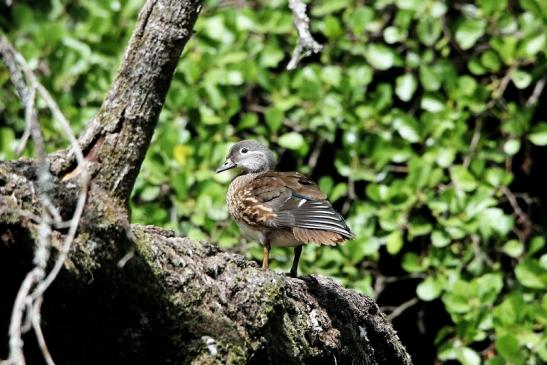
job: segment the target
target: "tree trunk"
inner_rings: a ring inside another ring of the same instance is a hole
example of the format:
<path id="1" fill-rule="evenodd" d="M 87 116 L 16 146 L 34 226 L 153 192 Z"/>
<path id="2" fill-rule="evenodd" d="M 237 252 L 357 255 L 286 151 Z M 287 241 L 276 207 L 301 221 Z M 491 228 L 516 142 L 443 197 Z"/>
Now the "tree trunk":
<path id="1" fill-rule="evenodd" d="M 137 363 L 160 364 L 226 364 L 257 363 L 296 364 L 308 363 L 357 364 L 411 364 L 410 359 L 391 326 L 372 300 L 340 286 L 330 279 L 318 276 L 292 278 L 260 268 L 238 255 L 221 251 L 212 244 L 175 236 L 171 231 L 129 224 L 128 198 L 149 144 L 175 68 L 201 7 L 201 1 L 148 0 L 141 13 L 118 74 L 98 114 L 89 123 L 79 140 L 91 177 L 87 202 L 72 249 L 61 273 L 45 295 L 42 316 L 44 335 L 56 364 L 102 364 Z M 32 266 L 34 246 L 40 233 L 40 193 L 48 194 L 64 219 L 69 219 L 74 211 L 79 192 L 78 181 L 81 172 L 71 151 L 60 151 L 49 156 L 48 161 L 53 180 L 46 188 L 40 181 L 39 162 L 26 159 L 0 163 L 0 335 L 0 358 L 6 358 L 8 340 L 5 336 L 14 299 L 21 282 Z M 32 364 L 43 363 L 31 332 L 24 336 L 26 361 Z M 51 234 L 51 244 L 59 250 L 67 230 L 57 229 Z"/>

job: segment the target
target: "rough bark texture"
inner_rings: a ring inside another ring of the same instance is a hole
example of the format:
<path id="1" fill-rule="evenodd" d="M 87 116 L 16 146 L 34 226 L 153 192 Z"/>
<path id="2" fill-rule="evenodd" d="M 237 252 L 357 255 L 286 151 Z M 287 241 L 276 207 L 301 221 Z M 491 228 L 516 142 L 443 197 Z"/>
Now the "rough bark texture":
<path id="1" fill-rule="evenodd" d="M 123 231 L 111 232 L 113 242 L 136 252 L 122 269 L 115 265 L 125 252 L 121 251 L 109 261 L 103 261 L 100 266 L 83 260 L 76 252 L 67 264 L 67 269 L 46 295 L 43 311 L 44 329 L 51 351 L 60 364 L 117 364 L 121 363 L 188 364 L 308 364 L 312 363 L 367 364 L 412 364 L 391 326 L 372 300 L 340 286 L 330 279 L 318 275 L 292 279 L 282 274 L 260 269 L 257 265 L 236 254 L 224 252 L 212 244 L 175 236 L 173 232 L 151 227 L 132 225 L 133 240 L 127 240 Z M 10 304 L 20 280 L 30 266 L 32 250 L 31 243 L 38 227 L 27 219 L 0 223 L 0 230 L 3 234 L 0 246 L 0 276 L 11 280 L 2 284 L 2 292 L 7 294 L 0 307 L 3 322 L 8 317 Z M 90 242 L 102 247 L 107 240 L 101 234 L 91 237 L 82 235 L 77 242 L 78 247 L 90 249 Z M 27 352 L 31 363 L 39 360 L 39 353 Z"/>
<path id="2" fill-rule="evenodd" d="M 210 243 L 193 241 L 158 228 L 129 225 L 127 201 L 156 124 L 175 66 L 201 6 L 201 1 L 148 1 L 142 12 L 119 73 L 100 111 L 81 136 L 80 141 L 92 172 L 90 196 L 70 255 L 61 274 L 46 293 L 42 313 L 44 333 L 53 356 L 59 364 L 110 364 L 131 363 L 164 364 L 224 364 L 259 363 L 292 364 L 315 363 L 350 364 L 411 364 L 410 359 L 392 328 L 373 301 L 340 286 L 330 279 L 314 276 L 293 279 L 270 271 L 265 271 L 238 255 L 223 252 Z M 38 234 L 41 209 L 37 193 L 45 190 L 66 219 L 72 215 L 79 190 L 77 183 L 79 172 L 70 153 L 61 151 L 49 157 L 53 180 L 47 187 L 39 182 L 37 162 L 24 159 L 0 164 L 0 358 L 6 358 L 6 330 L 13 300 L 23 277 L 31 267 L 34 242 Z M 28 363 L 35 364 L 42 362 L 31 334 L 24 337 Z M 58 230 L 52 234 L 52 246 L 59 248 L 66 231 Z M 124 265 L 118 265 L 120 259 L 130 253 L 134 256 Z"/>
<path id="3" fill-rule="evenodd" d="M 192 34 L 192 29 L 202 5 L 202 1 L 148 0 L 139 14 L 139 21 L 130 41 L 117 76 L 97 115 L 88 123 L 79 140 L 87 160 L 93 163 L 92 170 L 94 174 L 89 201 L 109 197 L 121 209 L 125 209 L 130 194 L 153 133 L 178 60 L 184 46 Z M 58 176 L 62 175 L 66 181 L 78 174 L 70 154 L 68 161 L 61 157 L 53 160 L 52 169 Z"/>

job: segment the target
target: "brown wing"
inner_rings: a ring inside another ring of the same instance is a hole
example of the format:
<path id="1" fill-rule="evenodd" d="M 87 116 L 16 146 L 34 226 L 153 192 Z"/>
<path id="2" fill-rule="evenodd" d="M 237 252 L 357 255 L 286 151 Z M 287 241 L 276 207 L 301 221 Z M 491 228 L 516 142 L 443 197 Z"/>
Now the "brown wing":
<path id="1" fill-rule="evenodd" d="M 341 215 L 333 209 L 331 205 L 326 199 L 326 195 L 320 191 L 317 185 L 302 175 L 296 172 L 282 172 L 270 171 L 254 179 L 249 185 L 242 189 L 240 201 L 244 207 L 242 212 L 245 216 L 244 220 L 249 224 L 283 228 L 293 228 L 293 233 L 296 239 L 304 243 L 313 242 L 334 245 L 354 236 Z"/>

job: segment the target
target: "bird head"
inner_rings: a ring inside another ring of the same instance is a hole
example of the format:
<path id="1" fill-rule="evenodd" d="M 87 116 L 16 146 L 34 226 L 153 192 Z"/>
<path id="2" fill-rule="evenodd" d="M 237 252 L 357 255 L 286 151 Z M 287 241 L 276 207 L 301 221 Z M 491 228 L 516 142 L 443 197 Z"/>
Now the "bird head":
<path id="1" fill-rule="evenodd" d="M 237 167 L 246 172 L 253 172 L 253 173 L 266 171 L 274 169 L 276 163 L 273 153 L 265 146 L 253 140 L 245 140 L 237 143 L 232 146 L 225 161 L 216 171 L 217 173 Z"/>

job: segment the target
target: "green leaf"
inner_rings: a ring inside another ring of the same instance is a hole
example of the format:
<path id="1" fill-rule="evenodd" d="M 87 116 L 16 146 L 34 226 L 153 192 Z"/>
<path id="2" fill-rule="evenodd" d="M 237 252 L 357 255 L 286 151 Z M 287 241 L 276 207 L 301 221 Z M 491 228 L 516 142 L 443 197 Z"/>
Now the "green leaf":
<path id="1" fill-rule="evenodd" d="M 530 74 L 521 70 L 514 70 L 511 74 L 511 79 L 517 88 L 522 89 L 523 89 L 527 88 L 530 84 L 532 80 L 532 78 Z"/>
<path id="2" fill-rule="evenodd" d="M 417 217 L 412 219 L 410 223 L 409 232 L 409 236 L 410 234 L 411 238 L 428 234 L 432 229 L 432 224 L 428 222 L 425 218 L 424 218 L 420 216 Z"/>
<path id="3" fill-rule="evenodd" d="M 523 254 L 524 250 L 524 246 L 520 241 L 516 240 L 509 240 L 511 241 L 506 242 L 503 247 L 503 252 L 507 254 L 507 255 L 515 258 L 520 256 Z"/>
<path id="4" fill-rule="evenodd" d="M 513 364 L 518 365 L 524 364 L 524 358 L 522 354 L 522 350 L 517 340 L 513 334 L 508 334 L 497 337 L 495 341 L 497 351 L 508 361 Z"/>
<path id="5" fill-rule="evenodd" d="M 346 8 L 348 5 L 348 0 L 331 0 L 320 3 L 322 4 L 313 7 L 312 11 L 312 15 L 318 17 L 322 17 L 328 14 L 330 14 Z"/>
<path id="6" fill-rule="evenodd" d="M 460 189 L 464 191 L 470 191 L 474 190 L 477 186 L 477 182 L 475 178 L 465 167 L 461 166 L 453 166 L 450 170 L 451 179 L 455 185 L 457 189 Z"/>
<path id="7" fill-rule="evenodd" d="M 418 255 L 412 252 L 408 252 L 404 254 L 403 259 L 402 266 L 406 271 L 410 273 L 414 273 L 423 272 L 426 268 L 421 259 Z"/>
<path id="8" fill-rule="evenodd" d="M 374 17 L 374 11 L 369 7 L 365 6 L 361 6 L 349 13 L 346 20 L 351 30 L 354 34 L 359 35 L 365 31 L 367 24 L 369 24 L 373 21 Z"/>
<path id="9" fill-rule="evenodd" d="M 430 301 L 435 299 L 439 297 L 442 292 L 445 281 L 438 277 L 429 276 L 417 286 L 416 292 L 419 298 L 425 301 Z"/>
<path id="10" fill-rule="evenodd" d="M 387 26 L 383 33 L 384 39 L 388 44 L 393 44 L 402 40 L 404 36 L 404 35 L 398 28 L 393 26 L 389 26 L 388 28 Z"/>
<path id="11" fill-rule="evenodd" d="M 277 67 L 278 65 L 285 56 L 285 53 L 277 47 L 272 45 L 268 44 L 263 50 L 260 55 L 259 60 L 259 64 L 263 67 Z"/>
<path id="12" fill-rule="evenodd" d="M 266 121 L 272 132 L 276 132 L 282 125 L 284 120 L 284 114 L 282 110 L 278 108 L 274 107 L 268 107 L 265 112 L 265 117 Z"/>
<path id="13" fill-rule="evenodd" d="M 521 144 L 520 140 L 516 139 L 510 139 L 505 142 L 503 146 L 503 149 L 505 153 L 512 156 L 516 154 L 520 150 Z"/>
<path id="14" fill-rule="evenodd" d="M 318 184 L 321 191 L 326 194 L 330 195 L 331 190 L 334 186 L 334 182 L 331 176 L 324 176 L 319 179 Z"/>
<path id="15" fill-rule="evenodd" d="M 283 147 L 294 150 L 298 149 L 303 146 L 305 142 L 303 137 L 300 133 L 294 132 L 290 132 L 280 136 L 278 140 L 278 144 Z"/>
<path id="16" fill-rule="evenodd" d="M 487 273 L 473 280 L 474 284 L 476 283 L 477 291 L 477 296 L 480 301 L 483 305 L 493 304 L 503 287 L 503 279 L 501 273 Z"/>
<path id="17" fill-rule="evenodd" d="M 145 188 L 144 188 L 142 192 L 140 194 L 140 198 L 144 201 L 151 201 L 155 200 L 158 196 L 160 192 L 160 187 L 158 186 L 149 186 Z"/>
<path id="18" fill-rule="evenodd" d="M 427 111 L 434 113 L 440 112 L 444 110 L 445 106 L 443 102 L 437 97 L 432 95 L 425 95 L 422 97 L 421 104 L 421 108 Z"/>
<path id="19" fill-rule="evenodd" d="M 536 259 L 530 258 L 525 258 L 515 269 L 515 273 L 517 278 L 521 284 L 527 287 L 535 289 L 545 289 L 547 286 L 547 270 L 542 267 Z"/>
<path id="20" fill-rule="evenodd" d="M 469 313 L 471 308 L 469 295 L 459 294 L 452 293 L 448 291 L 446 291 L 442 298 L 448 312 L 451 313 Z"/>
<path id="21" fill-rule="evenodd" d="M 518 40 L 515 36 L 503 36 L 505 37 L 493 38 L 490 42 L 492 47 L 498 54 L 506 64 L 513 64 L 515 59 L 516 51 L 516 47 Z"/>
<path id="22" fill-rule="evenodd" d="M 531 37 L 526 40 L 523 45 L 524 54 L 530 57 L 534 56 L 539 52 L 545 49 L 547 36 L 545 32 L 544 32 L 534 37 Z"/>
<path id="23" fill-rule="evenodd" d="M 327 66 L 323 68 L 322 68 L 320 76 L 323 81 L 328 84 L 334 86 L 339 86 L 341 81 L 342 75 L 342 71 L 340 67 L 336 66 Z"/>
<path id="24" fill-rule="evenodd" d="M 482 65 L 483 65 L 487 68 L 495 72 L 499 71 L 501 67 L 501 63 L 496 53 L 491 50 L 487 50 L 482 54 L 480 58 Z"/>
<path id="25" fill-rule="evenodd" d="M 506 9 L 507 5 L 507 0 L 478 0 L 477 2 L 485 14 L 489 14 L 488 15 L 496 13 Z"/>
<path id="26" fill-rule="evenodd" d="M 450 244 L 451 240 L 449 236 L 444 232 L 436 230 L 433 232 L 431 236 L 432 244 L 436 247 L 445 247 Z"/>
<path id="27" fill-rule="evenodd" d="M 505 236 L 510 232 L 513 227 L 513 218 L 510 216 L 505 214 L 503 210 L 499 208 L 493 207 L 495 208 L 489 208 L 482 211 L 478 214 L 478 220 L 480 224 L 479 229 L 484 236 L 488 237 L 494 232 L 501 236 Z"/>
<path id="28" fill-rule="evenodd" d="M 481 363 L 481 359 L 478 353 L 474 350 L 468 347 L 462 347 L 457 350 L 457 357 L 459 361 L 460 361 L 462 365 L 480 365 Z"/>
<path id="29" fill-rule="evenodd" d="M 545 245 L 545 237 L 541 236 L 534 236 L 530 241 L 528 253 L 530 255 L 532 255 L 541 250 Z"/>
<path id="30" fill-rule="evenodd" d="M 408 102 L 412 97 L 417 87 L 417 82 L 415 77 L 412 73 L 408 73 L 397 77 L 396 82 L 396 87 L 395 91 L 397 96 L 403 101 Z"/>
<path id="31" fill-rule="evenodd" d="M 416 121 L 411 117 L 407 114 L 401 114 L 395 118 L 393 122 L 393 126 L 401 136 L 404 139 L 412 143 L 416 143 L 420 141 L 420 138 L 418 130 L 418 125 Z"/>
<path id="32" fill-rule="evenodd" d="M 547 145 L 547 122 L 541 122 L 534 126 L 531 132 L 528 136 L 529 140 L 534 144 L 539 146 L 543 146 Z"/>
<path id="33" fill-rule="evenodd" d="M 442 28 L 440 20 L 432 17 L 425 17 L 421 16 L 423 17 L 419 17 L 418 22 L 416 29 L 418 35 L 418 39 L 425 45 L 431 47 L 433 46 L 441 34 L 442 32 Z"/>
<path id="34" fill-rule="evenodd" d="M 387 236 L 386 243 L 386 247 L 388 252 L 392 255 L 394 255 L 398 253 L 401 249 L 403 245 L 403 239 L 402 234 L 400 230 L 396 230 Z"/>
<path id="35" fill-rule="evenodd" d="M 347 188 L 347 183 L 337 183 L 330 195 L 330 198 L 331 202 L 335 202 L 342 197 L 346 195 L 348 187 Z"/>
<path id="36" fill-rule="evenodd" d="M 455 36 L 456 41 L 463 50 L 469 49 L 474 46 L 477 41 L 484 33 L 486 26 L 486 22 L 481 19 L 470 19 L 462 22 L 458 27 L 456 31 Z"/>
<path id="37" fill-rule="evenodd" d="M 383 45 L 377 44 L 370 44 L 366 49 L 365 53 L 365 57 L 368 63 L 374 68 L 380 70 L 385 70 L 389 69 L 393 66 L 395 58 L 392 49 Z"/>
<path id="38" fill-rule="evenodd" d="M 343 30 L 341 25 L 338 19 L 332 16 L 329 16 L 325 18 L 324 23 L 324 33 L 327 37 L 332 38 L 337 38 L 343 35 Z"/>
<path id="39" fill-rule="evenodd" d="M 435 91 L 439 89 L 441 85 L 442 80 L 442 76 L 439 67 L 436 65 L 421 65 L 420 68 L 420 77 L 419 75 L 421 85 L 425 90 L 430 91 Z"/>

